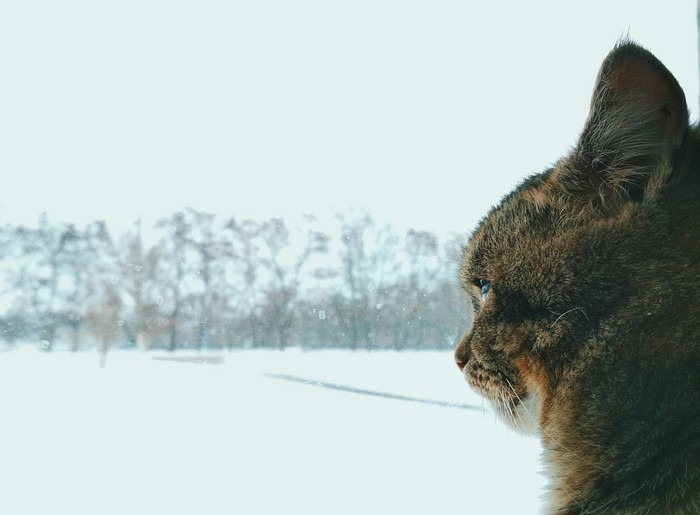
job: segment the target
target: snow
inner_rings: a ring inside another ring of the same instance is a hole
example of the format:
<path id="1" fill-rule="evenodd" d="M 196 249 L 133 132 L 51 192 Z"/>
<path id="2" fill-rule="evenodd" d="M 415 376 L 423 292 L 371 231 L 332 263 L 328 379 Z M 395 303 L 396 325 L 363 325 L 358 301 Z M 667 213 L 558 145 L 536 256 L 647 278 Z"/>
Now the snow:
<path id="1" fill-rule="evenodd" d="M 112 353 L 102 369 L 95 354 L 42 353 L 25 350 L 0 353 L 0 513 L 15 514 L 275 514 L 442 514 L 537 513 L 545 481 L 540 472 L 540 447 L 535 439 L 519 436 L 503 426 L 461 379 L 448 352 L 242 351 L 215 355 Z"/>

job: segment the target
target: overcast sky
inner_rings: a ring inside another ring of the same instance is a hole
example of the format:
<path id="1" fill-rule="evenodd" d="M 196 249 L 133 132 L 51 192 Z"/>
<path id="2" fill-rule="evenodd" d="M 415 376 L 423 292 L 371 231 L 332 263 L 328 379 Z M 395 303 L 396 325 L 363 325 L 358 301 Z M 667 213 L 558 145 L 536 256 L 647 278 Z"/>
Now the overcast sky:
<path id="1" fill-rule="evenodd" d="M 595 76 L 603 57 L 625 33 L 654 52 L 680 80 L 695 120 L 698 112 L 698 66 L 695 1 L 441 1 L 290 1 L 52 1 L 3 2 L 0 8 L 0 167 L 4 181 L 0 189 L 0 222 L 29 223 L 45 210 L 53 219 L 79 222 L 104 219 L 121 231 L 140 215 L 147 224 L 186 206 L 226 216 L 265 218 L 315 213 L 325 217 L 329 209 L 367 208 L 381 221 L 435 231 L 468 231 L 491 205 L 526 175 L 544 169 L 573 145 L 584 121 Z"/>

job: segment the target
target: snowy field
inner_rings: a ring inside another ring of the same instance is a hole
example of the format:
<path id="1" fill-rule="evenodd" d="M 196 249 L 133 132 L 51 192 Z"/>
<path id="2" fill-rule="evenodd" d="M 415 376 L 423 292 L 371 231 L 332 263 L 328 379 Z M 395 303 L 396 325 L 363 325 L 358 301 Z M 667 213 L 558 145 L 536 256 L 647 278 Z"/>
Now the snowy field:
<path id="1" fill-rule="evenodd" d="M 0 514 L 304 514 L 537 514 L 544 481 L 540 474 L 539 447 L 535 439 L 521 437 L 504 427 L 462 380 L 448 352 L 248 351 L 219 354 L 166 354 L 110 353 L 106 368 L 99 368 L 96 354 L 40 353 L 34 350 L 0 352 Z"/>

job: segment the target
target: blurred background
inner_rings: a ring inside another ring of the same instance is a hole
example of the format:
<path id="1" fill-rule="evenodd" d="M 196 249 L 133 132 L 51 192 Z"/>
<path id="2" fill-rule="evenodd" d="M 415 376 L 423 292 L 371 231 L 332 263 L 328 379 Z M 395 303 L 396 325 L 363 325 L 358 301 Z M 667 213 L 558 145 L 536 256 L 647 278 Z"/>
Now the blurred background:
<path id="1" fill-rule="evenodd" d="M 650 49 L 675 75 L 686 93 L 692 120 L 698 115 L 698 41 L 694 0 L 484 1 L 333 1 L 27 0 L 0 4 L 0 351 L 0 512 L 10 514 L 268 514 L 272 513 L 445 515 L 471 513 L 538 513 L 546 478 L 539 473 L 540 443 L 506 430 L 453 365 L 452 348 L 469 325 L 471 314 L 457 281 L 460 247 L 483 215 L 527 175 L 543 171 L 574 145 L 586 118 L 595 77 L 602 60 L 619 39 L 628 36 Z"/>
<path id="2" fill-rule="evenodd" d="M 212 349 L 261 347 L 450 348 L 469 323 L 469 313 L 456 282 L 460 246 L 486 211 L 526 175 L 546 169 L 573 145 L 584 122 L 595 76 L 602 59 L 621 37 L 630 37 L 652 50 L 676 76 L 686 93 L 692 118 L 696 119 L 699 79 L 695 1 L 484 2 L 312 1 L 216 2 L 81 2 L 5 2 L 0 8 L 0 63 L 4 78 L 0 87 L 0 168 L 5 179 L 0 192 L 0 339 L 5 346 L 28 344 L 48 350 L 110 348 Z"/>

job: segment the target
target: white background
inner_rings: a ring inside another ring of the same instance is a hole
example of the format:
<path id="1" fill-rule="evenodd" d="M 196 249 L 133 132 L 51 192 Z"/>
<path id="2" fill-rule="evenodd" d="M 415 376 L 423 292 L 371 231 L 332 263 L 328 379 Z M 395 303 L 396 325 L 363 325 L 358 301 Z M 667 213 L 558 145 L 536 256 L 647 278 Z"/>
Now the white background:
<path id="1" fill-rule="evenodd" d="M 69 0 L 5 2 L 0 6 L 0 168 L 4 180 L 0 192 L 0 221 L 31 224 L 44 210 L 53 219 L 82 223 L 105 218 L 116 231 L 126 230 L 139 215 L 147 228 L 159 218 L 187 206 L 225 216 L 262 218 L 313 213 L 323 217 L 333 210 L 370 209 L 380 221 L 439 232 L 467 232 L 492 204 L 528 174 L 543 170 L 573 145 L 585 119 L 594 79 L 603 57 L 625 33 L 653 51 L 670 68 L 686 91 L 693 117 L 697 114 L 698 68 L 695 1 L 679 1 L 450 1 L 412 2 L 381 0 L 342 2 L 300 0 L 174 2 L 151 0 L 103 2 Z"/>

